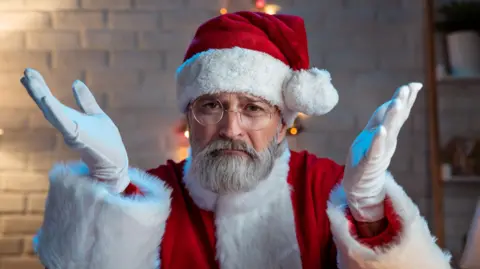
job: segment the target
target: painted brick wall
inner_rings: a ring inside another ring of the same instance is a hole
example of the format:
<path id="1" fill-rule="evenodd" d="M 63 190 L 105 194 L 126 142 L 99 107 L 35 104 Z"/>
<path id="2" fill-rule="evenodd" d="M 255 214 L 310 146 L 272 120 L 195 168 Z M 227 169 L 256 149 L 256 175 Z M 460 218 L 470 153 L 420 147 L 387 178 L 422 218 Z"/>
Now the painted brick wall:
<path id="1" fill-rule="evenodd" d="M 171 125 L 179 116 L 175 108 L 174 71 L 180 63 L 189 40 L 198 24 L 217 14 L 219 9 L 227 1 L 211 0 L 2 0 L 0 4 L 0 127 L 3 131 L 0 139 L 0 269 L 42 268 L 31 254 L 31 238 L 41 223 L 45 196 L 48 186 L 47 173 L 54 162 L 79 158 L 76 154 L 66 148 L 60 136 L 47 123 L 18 81 L 24 68 L 31 67 L 38 69 L 44 74 L 55 95 L 67 105 L 74 105 L 70 87 L 74 79 L 83 79 L 91 88 L 101 105 L 119 126 L 131 158 L 131 164 L 144 168 L 153 167 L 175 156 L 174 138 L 170 133 Z M 327 117 L 307 119 L 307 132 L 290 141 L 293 149 L 306 149 L 342 162 L 352 140 L 365 124 L 376 107 L 391 97 L 395 88 L 403 83 L 414 80 L 423 80 L 422 21 L 421 0 L 324 0 L 278 0 L 284 12 L 304 16 L 307 26 L 312 64 L 330 70 L 341 97 L 339 106 Z M 394 174 L 419 205 L 425 214 L 429 214 L 429 185 L 426 179 L 426 139 L 423 94 L 414 109 L 412 119 L 404 127 L 392 167 Z M 229 11 L 247 9 L 252 6 L 250 0 L 231 0 Z M 469 202 L 457 198 L 453 211 Z M 452 237 L 452 245 L 458 248 L 455 233 Z M 459 217 L 469 218 L 469 209 Z"/>

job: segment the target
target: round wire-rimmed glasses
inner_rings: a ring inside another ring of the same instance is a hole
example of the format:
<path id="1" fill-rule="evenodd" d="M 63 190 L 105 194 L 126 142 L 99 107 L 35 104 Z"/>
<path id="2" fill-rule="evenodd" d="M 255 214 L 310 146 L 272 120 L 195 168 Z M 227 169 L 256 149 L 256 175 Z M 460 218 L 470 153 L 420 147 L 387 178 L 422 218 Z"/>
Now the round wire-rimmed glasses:
<path id="1" fill-rule="evenodd" d="M 196 99 L 190 106 L 190 108 L 195 119 L 198 123 L 204 126 L 218 124 L 223 118 L 225 114 L 231 112 L 236 114 L 240 124 L 244 128 L 250 130 L 260 130 L 268 126 L 272 118 L 272 116 L 276 111 L 275 107 L 263 101 L 256 101 L 240 102 L 241 104 L 237 109 L 226 109 L 220 100 L 215 96 L 203 96 Z"/>

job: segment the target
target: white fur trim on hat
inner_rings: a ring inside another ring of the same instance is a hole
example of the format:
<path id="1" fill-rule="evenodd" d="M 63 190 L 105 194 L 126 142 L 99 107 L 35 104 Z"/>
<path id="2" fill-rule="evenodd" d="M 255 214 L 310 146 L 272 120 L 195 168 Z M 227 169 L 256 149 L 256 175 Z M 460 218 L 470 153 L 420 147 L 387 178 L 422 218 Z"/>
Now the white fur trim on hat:
<path id="1" fill-rule="evenodd" d="M 223 92 L 247 93 L 264 99 L 274 105 L 278 106 L 287 125 L 291 126 L 298 112 L 317 115 L 325 114 L 333 108 L 338 101 L 338 94 L 330 81 L 330 77 L 326 71 L 321 71 L 315 68 L 305 71 L 293 71 L 288 65 L 266 53 L 237 47 L 226 49 L 212 49 L 195 55 L 186 61 L 178 68 L 176 76 L 177 84 L 177 96 L 180 108 L 183 112 L 191 101 L 202 95 Z"/>

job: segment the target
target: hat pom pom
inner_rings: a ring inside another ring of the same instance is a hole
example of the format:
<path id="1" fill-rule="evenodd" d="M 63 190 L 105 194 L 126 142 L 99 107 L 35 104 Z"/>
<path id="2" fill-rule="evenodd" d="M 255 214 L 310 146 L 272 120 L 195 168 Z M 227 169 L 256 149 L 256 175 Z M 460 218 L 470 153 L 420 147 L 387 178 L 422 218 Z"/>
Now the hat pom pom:
<path id="1" fill-rule="evenodd" d="M 316 68 L 312 68 L 308 70 L 304 70 L 294 71 L 284 90 L 284 100 L 287 107 L 291 110 L 300 112 L 309 115 L 322 115 L 327 113 L 333 109 L 338 102 L 339 97 L 337 92 L 331 82 L 331 77 L 329 72 L 325 70 L 320 70 Z"/>

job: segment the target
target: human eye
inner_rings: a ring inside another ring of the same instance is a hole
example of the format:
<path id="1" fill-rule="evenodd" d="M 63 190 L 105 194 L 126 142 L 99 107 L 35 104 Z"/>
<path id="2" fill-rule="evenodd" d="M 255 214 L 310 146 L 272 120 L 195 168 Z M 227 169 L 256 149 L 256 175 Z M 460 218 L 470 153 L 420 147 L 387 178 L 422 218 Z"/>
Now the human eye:
<path id="1" fill-rule="evenodd" d="M 204 98 L 197 101 L 196 104 L 195 108 L 194 108 L 196 113 L 201 114 L 206 114 L 204 115 L 211 114 L 217 114 L 222 112 L 222 105 L 220 104 L 218 100 L 210 98 Z"/>
<path id="2" fill-rule="evenodd" d="M 260 106 L 253 104 L 248 104 L 246 105 L 244 110 L 253 112 L 264 111 L 266 111 L 261 107 Z"/>
<path id="3" fill-rule="evenodd" d="M 260 117 L 265 115 L 269 113 L 268 112 L 266 108 L 261 105 L 253 103 L 252 103 L 245 105 L 243 110 L 243 114 L 250 117 Z"/>
<path id="4" fill-rule="evenodd" d="M 206 102 L 205 101 L 202 105 L 203 108 L 206 109 L 216 109 L 220 108 L 220 104 L 219 106 L 218 102 L 210 101 Z"/>

